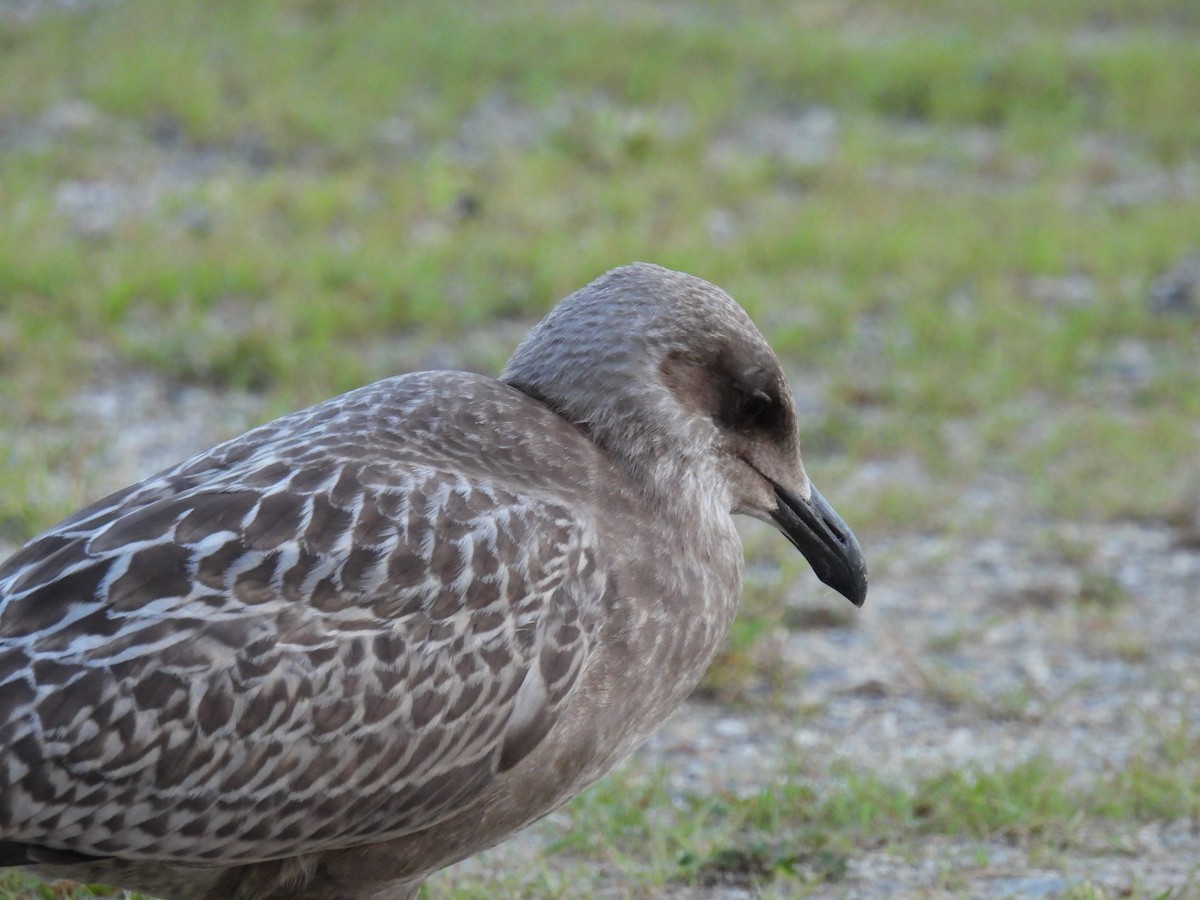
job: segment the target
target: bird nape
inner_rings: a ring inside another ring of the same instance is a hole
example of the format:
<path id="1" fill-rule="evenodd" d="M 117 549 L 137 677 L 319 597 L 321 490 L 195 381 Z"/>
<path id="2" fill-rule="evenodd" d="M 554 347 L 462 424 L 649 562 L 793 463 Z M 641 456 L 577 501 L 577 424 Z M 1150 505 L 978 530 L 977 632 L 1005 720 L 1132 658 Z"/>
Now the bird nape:
<path id="1" fill-rule="evenodd" d="M 853 534 L 809 481 L 800 459 L 796 406 L 777 357 L 743 310 L 725 292 L 697 278 L 645 263 L 613 270 L 559 303 L 524 339 L 498 379 L 442 370 L 391 377 L 262 426 L 97 502 L 36 537 L 0 567 L 0 865 L 24 865 L 43 875 L 110 884 L 175 900 L 412 897 L 427 874 L 490 846 L 557 807 L 618 764 L 687 697 L 712 659 L 737 610 L 742 550 L 732 515 L 751 515 L 775 525 L 808 558 L 820 578 L 860 606 L 868 587 L 864 560 Z"/>

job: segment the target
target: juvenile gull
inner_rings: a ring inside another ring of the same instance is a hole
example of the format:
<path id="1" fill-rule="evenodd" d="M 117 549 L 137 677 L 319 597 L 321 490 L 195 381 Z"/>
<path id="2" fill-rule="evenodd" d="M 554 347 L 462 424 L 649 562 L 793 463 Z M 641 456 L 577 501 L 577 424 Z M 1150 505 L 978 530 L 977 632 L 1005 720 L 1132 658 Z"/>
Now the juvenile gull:
<path id="1" fill-rule="evenodd" d="M 524 339 L 498 380 L 460 372 L 425 372 L 390 378 L 262 426 L 96 503 L 31 541 L 0 569 L 0 864 L 28 866 L 47 876 L 108 883 L 176 900 L 353 900 L 413 897 L 427 874 L 487 847 L 557 807 L 616 765 L 686 697 L 704 672 L 737 611 L 743 552 L 731 513 L 771 521 L 807 557 L 819 577 L 859 606 L 866 595 L 865 561 L 852 534 L 808 480 L 800 460 L 794 402 L 778 360 L 744 311 L 722 291 L 698 278 L 642 263 L 613 270 L 563 301 Z"/>

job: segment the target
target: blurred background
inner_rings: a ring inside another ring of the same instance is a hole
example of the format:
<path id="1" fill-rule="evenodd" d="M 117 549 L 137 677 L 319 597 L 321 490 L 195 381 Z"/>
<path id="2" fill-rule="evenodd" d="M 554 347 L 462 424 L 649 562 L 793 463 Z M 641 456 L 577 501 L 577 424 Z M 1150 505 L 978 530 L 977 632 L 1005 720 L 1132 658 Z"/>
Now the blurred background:
<path id="1" fill-rule="evenodd" d="M 512 842 L 431 880 L 428 897 L 1200 897 L 1200 392 L 1200 5 L 1193 0 L 871 0 L 391 2 L 340 0 L 0 0 L 0 550 L 7 552 L 80 505 L 271 417 L 387 375 L 424 367 L 496 372 L 527 328 L 558 299 L 611 267 L 642 258 L 718 282 L 747 308 L 785 361 L 798 399 L 808 472 L 863 540 L 873 591 L 860 612 L 823 588 L 775 532 L 748 526 L 744 613 L 699 693 L 619 774 Z M 9 872 L 0 896 L 87 897 L 84 887 L 44 888 Z"/>

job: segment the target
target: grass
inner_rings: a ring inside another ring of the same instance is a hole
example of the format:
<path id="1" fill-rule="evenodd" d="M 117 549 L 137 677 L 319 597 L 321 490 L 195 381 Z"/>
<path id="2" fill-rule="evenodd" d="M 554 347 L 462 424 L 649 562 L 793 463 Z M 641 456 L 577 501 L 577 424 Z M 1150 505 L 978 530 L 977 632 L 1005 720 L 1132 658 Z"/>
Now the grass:
<path id="1" fill-rule="evenodd" d="M 1192 287 L 1193 312 L 1156 313 L 1149 288 L 1197 248 L 1200 124 L 1200 8 L 1191 0 L 802 2 L 585 4 L 522 0 L 513 6 L 276 0 L 259 3 L 121 1 L 0 22 L 0 450 L 0 540 L 14 545 L 115 484 L 82 463 L 76 392 L 95 372 L 150 373 L 174 385 L 259 394 L 264 417 L 418 364 L 422 351 L 533 318 L 603 269 L 640 257 L 692 271 L 728 288 L 762 325 L 800 385 L 817 385 L 801 424 L 809 469 L 823 486 L 872 464 L 916 474 L 837 495 L 839 509 L 861 534 L 989 527 L 964 516 L 955 501 L 985 471 L 1021 485 L 1025 501 L 1044 517 L 1082 521 L 1133 518 L 1167 523 L 1195 544 L 1200 451 L 1200 287 Z M 681 796 L 653 777 L 634 791 L 621 779 L 572 805 L 565 855 L 606 860 L 644 886 L 727 877 L 786 890 L 842 877 L 849 854 L 960 831 L 979 841 L 1068 842 L 1081 823 L 1195 815 L 1196 782 L 1183 760 L 1150 755 L 1147 762 L 1068 797 L 1061 772 L 1043 761 L 996 772 L 945 772 L 913 787 L 846 778 L 819 796 L 795 782 L 754 799 Z M 704 690 L 722 702 L 780 708 L 781 686 L 799 678 L 776 648 L 789 629 L 850 626 L 849 621 L 802 618 L 786 602 L 798 571 L 753 546 L 746 611 Z M 432 888 L 433 895 L 568 894 L 561 872 L 542 866 L 502 885 L 491 875 Z M 1095 612 L 1121 606 L 1121 585 L 1094 572 L 1078 599 Z M 936 666 L 926 669 L 948 702 L 980 705 L 970 687 Z M 463 364 L 494 372 L 510 348 L 484 340 L 461 356 Z M 1030 698 L 1018 692 L 985 701 L 995 716 L 1023 716 Z M 1149 652 L 1131 638 L 1108 649 L 1133 660 Z M 966 639 L 949 633 L 938 646 L 949 653 Z"/>
<path id="2" fill-rule="evenodd" d="M 1162 485 L 1194 477 L 1198 436 L 1179 421 L 1200 411 L 1200 375 L 1190 362 L 1194 322 L 1153 315 L 1145 302 L 1148 283 L 1194 248 L 1197 205 L 1167 186 L 1118 203 L 1111 190 L 1140 177 L 1170 182 L 1197 153 L 1200 55 L 1185 2 L 1097 13 L 1084 3 L 1047 13 L 1031 6 L 1000 27 L 979 2 L 948 10 L 927 3 L 840 16 L 760 2 L 737 14 L 701 3 L 668 12 L 632 2 L 619 14 L 533 1 L 507 16 L 473 3 L 442 10 L 374 3 L 164 4 L 131 1 L 6 24 L 0 42 L 0 117 L 16 135 L 0 169 L 6 249 L 0 250 L 0 310 L 12 424 L 52 411 L 101 360 L 154 369 L 173 380 L 270 392 L 295 405 L 388 373 L 363 362 L 362 345 L 414 332 L 446 336 L 504 317 L 530 318 L 586 279 L 615 263 L 642 256 L 701 273 L 727 286 L 761 319 L 795 369 L 825 374 L 836 406 L 804 425 L 822 449 L 857 460 L 913 453 L 942 477 L 964 479 L 979 459 L 952 464 L 939 425 L 964 417 L 992 435 L 988 458 L 1008 458 L 1042 505 L 1078 516 L 1177 515 L 1169 488 L 1147 496 L 1106 463 L 1133 455 Z M 796 112 L 813 104 L 836 112 L 836 138 L 824 157 L 737 137 L 762 120 L 797 129 Z M 1091 397 L 1096 383 L 1121 389 L 1121 376 L 1106 369 L 1120 343 L 1145 344 L 1155 363 L 1114 418 Z M 933 527 L 943 523 L 937 503 L 882 494 L 861 507 L 864 526 L 892 527 L 912 508 Z M 1093 289 L 1084 303 L 1052 305 L 1027 293 L 1032 279 L 1081 272 Z M 46 113 L 81 102 L 92 116 L 56 137 Z M 1049 434 L 1028 435 L 1047 403 L 1080 406 Z M 89 224 L 87 198 L 103 207 L 105 192 L 122 199 Z M 722 238 L 705 225 L 716 216 L 729 224 Z"/>
<path id="3" fill-rule="evenodd" d="M 442 875 L 430 882 L 430 897 L 478 897 L 518 882 L 527 897 L 558 897 L 583 860 L 620 874 L 621 883 L 642 885 L 648 893 L 683 884 L 746 888 L 758 896 L 800 896 L 820 883 L 837 883 L 846 877 L 850 860 L 879 850 L 900 857 L 917 852 L 923 842 L 947 838 L 974 851 L 978 869 L 986 869 L 990 846 L 1018 846 L 1033 859 L 1085 844 L 1123 822 L 1173 821 L 1200 813 L 1200 772 L 1193 762 L 1159 749 L 1133 760 L 1124 770 L 1103 774 L 1083 784 L 1064 767 L 1039 756 L 998 768 L 945 769 L 906 784 L 848 771 L 838 772 L 827 786 L 814 789 L 807 778 L 784 778 L 766 790 L 746 796 L 697 794 L 673 788 L 666 773 L 629 766 L 571 804 L 548 825 L 535 827 L 547 840 L 545 855 L 522 872 L 510 864 L 490 880 L 473 870 L 470 890 L 457 894 L 459 882 Z M 1194 736 L 1187 741 L 1191 753 L 1196 750 Z"/>

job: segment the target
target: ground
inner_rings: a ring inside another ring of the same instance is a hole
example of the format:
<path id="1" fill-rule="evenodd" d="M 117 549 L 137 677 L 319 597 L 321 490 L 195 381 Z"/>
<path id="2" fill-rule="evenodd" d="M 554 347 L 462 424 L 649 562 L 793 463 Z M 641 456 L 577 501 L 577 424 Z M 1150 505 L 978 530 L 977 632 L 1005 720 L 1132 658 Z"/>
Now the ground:
<path id="1" fill-rule="evenodd" d="M 541 311 L 606 268 L 641 258 L 684 269 L 719 283 L 745 304 L 783 358 L 797 395 L 808 473 L 860 535 L 872 572 L 868 604 L 858 612 L 820 585 L 779 535 L 747 524 L 747 582 L 741 618 L 700 691 L 622 771 L 513 841 L 431 879 L 429 897 L 1200 897 L 1200 630 L 1193 621 L 1200 575 L 1200 18 L 1191 0 L 954 2 L 562 3 L 419 5 L 281 0 L 272 4 L 0 1 L 0 551 L 7 551 L 83 503 L 272 416 L 395 371 L 452 366 L 494 372 Z M 85 888 L 40 886 L 16 873 L 0 883 L 12 896 L 81 896 Z"/>

